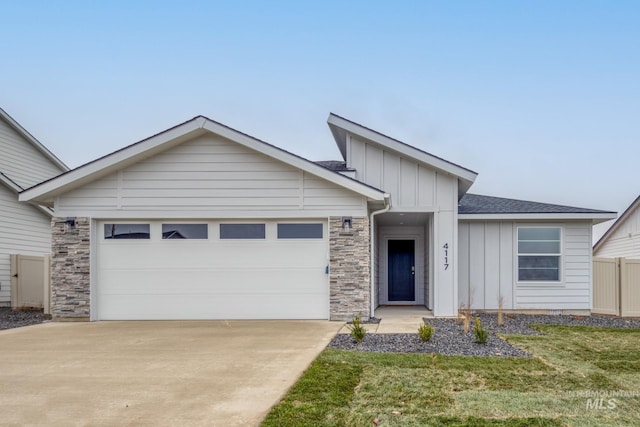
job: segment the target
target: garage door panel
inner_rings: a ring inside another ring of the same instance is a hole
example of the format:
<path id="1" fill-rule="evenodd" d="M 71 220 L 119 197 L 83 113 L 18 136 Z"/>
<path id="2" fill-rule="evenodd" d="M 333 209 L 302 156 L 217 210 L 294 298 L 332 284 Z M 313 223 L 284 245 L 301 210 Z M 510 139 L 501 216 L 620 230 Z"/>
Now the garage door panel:
<path id="1" fill-rule="evenodd" d="M 151 319 L 327 319 L 329 308 L 328 276 L 325 270 L 328 263 L 328 239 L 278 240 L 272 232 L 263 240 L 232 240 L 213 238 L 200 241 L 179 241 L 163 240 L 153 234 L 161 230 L 160 223 L 176 221 L 151 221 L 151 240 L 103 240 L 98 243 L 97 270 L 95 282 L 97 299 L 95 303 L 98 318 L 108 320 Z M 276 222 L 261 221 L 275 231 Z M 208 222 L 210 229 L 217 226 L 215 222 Z M 314 221 L 323 223 L 326 231 L 326 221 Z"/>
<path id="2" fill-rule="evenodd" d="M 262 245 L 229 246 L 225 245 L 165 245 L 161 244 L 144 246 L 136 245 L 105 245 L 101 248 L 100 269 L 129 269 L 144 268 L 155 269 L 161 266 L 174 266 L 178 268 L 200 268 L 209 266 L 226 268 L 246 268 L 249 259 L 251 266 L 266 268 L 276 265 L 310 267 L 317 267 L 321 261 L 328 265 L 326 244 L 316 244 L 300 245 L 284 245 L 280 244 Z"/>
<path id="3" fill-rule="evenodd" d="M 288 295 L 254 295 L 249 298 L 245 295 L 232 295 L 220 296 L 216 295 L 204 296 L 194 299 L 188 295 L 154 295 L 154 301 L 151 305 L 147 296 L 141 295 L 112 296 L 104 299 L 100 306 L 101 320 L 163 320 L 196 319 L 249 319 L 256 318 L 256 312 L 260 313 L 260 319 L 326 319 L 328 315 L 327 308 L 321 309 L 318 305 L 310 308 L 308 302 L 308 296 Z M 180 311 L 168 310 L 164 308 L 171 305 L 179 305 L 185 308 Z M 285 311 L 281 310 L 283 306 L 290 307 Z"/>
<path id="4" fill-rule="evenodd" d="M 99 295 L 168 293 L 177 294 L 185 293 L 193 295 L 211 293 L 242 293 L 246 294 L 255 293 L 265 294 L 292 293 L 316 293 L 313 287 L 309 287 L 307 283 L 315 283 L 328 280 L 324 271 L 305 269 L 277 270 L 269 269 L 254 269 L 239 271 L 228 269 L 224 271 L 209 269 L 186 271 L 174 269 L 157 271 L 145 270 L 112 270 L 103 272 L 99 277 L 99 282 L 109 280 L 109 286 L 100 288 Z M 322 289 L 322 293 L 328 293 L 326 289 Z"/>

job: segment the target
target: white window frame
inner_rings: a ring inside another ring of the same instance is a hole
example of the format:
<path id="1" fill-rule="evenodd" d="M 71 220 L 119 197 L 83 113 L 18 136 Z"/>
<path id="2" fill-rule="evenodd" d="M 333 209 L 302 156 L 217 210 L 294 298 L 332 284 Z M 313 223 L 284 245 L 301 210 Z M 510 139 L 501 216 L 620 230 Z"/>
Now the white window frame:
<path id="1" fill-rule="evenodd" d="M 519 286 L 538 285 L 564 285 L 564 242 L 565 238 L 564 227 L 558 224 L 524 224 L 516 226 L 515 241 L 514 243 L 515 247 L 515 279 Z M 520 239 L 519 240 L 520 229 L 536 229 L 558 229 L 560 232 L 560 247 L 558 253 L 520 253 L 519 245 Z M 557 280 L 520 280 L 520 256 L 558 256 L 558 267 L 559 271 Z"/>

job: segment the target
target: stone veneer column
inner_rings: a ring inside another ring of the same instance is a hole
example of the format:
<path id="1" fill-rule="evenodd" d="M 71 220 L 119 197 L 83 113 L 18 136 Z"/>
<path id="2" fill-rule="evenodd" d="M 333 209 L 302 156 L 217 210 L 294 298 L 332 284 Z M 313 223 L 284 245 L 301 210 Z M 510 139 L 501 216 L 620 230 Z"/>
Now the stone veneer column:
<path id="1" fill-rule="evenodd" d="M 363 320 L 370 318 L 370 238 L 369 217 L 352 217 L 352 228 L 346 232 L 342 227 L 342 217 L 331 217 L 329 223 L 330 245 L 330 320 L 351 320 L 359 314 Z"/>
<path id="2" fill-rule="evenodd" d="M 54 320 L 89 320 L 90 310 L 90 226 L 91 222 L 89 218 L 81 217 L 76 218 L 75 225 L 65 224 L 66 218 L 53 217 L 52 222 L 51 290 L 51 313 Z"/>

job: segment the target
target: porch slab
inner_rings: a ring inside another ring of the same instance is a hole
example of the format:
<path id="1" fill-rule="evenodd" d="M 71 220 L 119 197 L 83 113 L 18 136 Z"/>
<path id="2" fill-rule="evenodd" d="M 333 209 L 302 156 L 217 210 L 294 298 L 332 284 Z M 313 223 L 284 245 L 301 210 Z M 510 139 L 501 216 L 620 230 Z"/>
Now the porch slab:
<path id="1" fill-rule="evenodd" d="M 380 323 L 374 324 L 364 324 L 363 327 L 370 333 L 417 333 L 418 328 L 423 322 L 423 318 L 433 317 L 433 313 L 423 306 L 380 306 L 375 311 L 375 318 L 380 319 Z M 349 325 L 345 325 L 338 333 L 350 333 Z"/>
<path id="2" fill-rule="evenodd" d="M 375 311 L 375 317 L 380 319 L 376 333 L 417 333 L 418 328 L 423 322 L 423 317 L 433 317 L 433 313 L 423 306 L 380 306 Z"/>

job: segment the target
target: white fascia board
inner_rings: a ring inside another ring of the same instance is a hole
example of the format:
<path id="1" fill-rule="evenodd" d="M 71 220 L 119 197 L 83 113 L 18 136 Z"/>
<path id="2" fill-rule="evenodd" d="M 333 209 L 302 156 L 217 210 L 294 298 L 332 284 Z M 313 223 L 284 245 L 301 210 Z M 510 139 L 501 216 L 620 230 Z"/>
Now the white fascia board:
<path id="1" fill-rule="evenodd" d="M 515 220 L 519 221 L 526 220 L 534 221 L 539 220 L 591 220 L 595 224 L 607 221 L 616 218 L 616 213 L 530 213 L 528 214 L 459 214 L 458 216 L 459 220 Z"/>
<path id="2" fill-rule="evenodd" d="M 363 127 L 333 114 L 330 114 L 328 121 L 329 127 L 334 126 L 348 132 L 374 142 L 386 148 L 397 152 L 410 158 L 413 158 L 433 167 L 454 175 L 466 181 L 470 184 L 474 182 L 478 174 L 472 171 L 459 166 L 398 141 L 367 128 Z M 332 129 L 334 136 L 340 133 Z"/>
<path id="3" fill-rule="evenodd" d="M 147 157 L 158 151 L 165 149 L 164 145 L 173 141 L 179 142 L 181 138 L 194 132 L 203 127 L 205 119 L 201 116 L 144 140 L 107 155 L 54 178 L 23 191 L 19 197 L 19 201 L 34 201 L 43 200 L 76 188 L 88 182 L 108 174 L 135 162 L 141 157 Z"/>
<path id="4" fill-rule="evenodd" d="M 9 179 L 3 174 L 0 174 L 0 184 L 4 185 L 11 190 L 18 196 L 22 189 Z M 46 215 L 53 218 L 53 211 L 47 207 L 37 204 L 30 204 L 35 208 L 39 210 Z M 18 200 L 19 202 L 19 197 Z"/>
<path id="5" fill-rule="evenodd" d="M 596 243 L 593 248 L 594 252 L 598 250 L 609 238 L 622 224 L 626 221 L 627 217 L 631 216 L 636 209 L 640 206 L 640 196 L 635 199 L 635 200 L 606 231 L 600 238 Z"/>
<path id="6" fill-rule="evenodd" d="M 63 162 L 50 151 L 32 135 L 16 121 L 7 113 L 0 107 L 0 116 L 15 130 L 24 138 L 53 163 L 63 171 L 68 171 L 69 169 Z"/>
<path id="7" fill-rule="evenodd" d="M 207 120 L 203 127 L 211 132 L 231 140 L 248 148 L 259 152 L 287 164 L 317 176 L 345 188 L 358 193 L 370 199 L 378 201 L 384 200 L 385 194 L 384 192 L 365 185 L 356 180 L 327 169 L 308 160 L 295 155 L 269 144 L 215 122 Z"/>
<path id="8" fill-rule="evenodd" d="M 281 161 L 290 165 L 301 169 L 374 200 L 384 200 L 385 193 L 322 167 L 271 145 L 201 116 L 156 135 L 98 159 L 43 183 L 37 185 L 20 193 L 19 200 L 44 203 L 50 202 L 53 197 L 73 189 L 167 149 L 190 137 L 195 133 L 208 131 Z"/>

